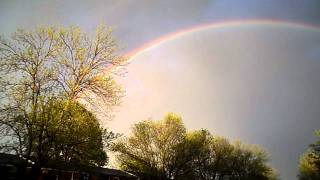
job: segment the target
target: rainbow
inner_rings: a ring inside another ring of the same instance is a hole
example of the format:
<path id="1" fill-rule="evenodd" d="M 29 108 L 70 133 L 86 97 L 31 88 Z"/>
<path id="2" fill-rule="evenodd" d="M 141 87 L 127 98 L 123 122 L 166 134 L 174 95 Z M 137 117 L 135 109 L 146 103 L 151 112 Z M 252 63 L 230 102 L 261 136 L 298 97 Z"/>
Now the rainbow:
<path id="1" fill-rule="evenodd" d="M 162 36 L 144 44 L 141 46 L 131 51 L 124 56 L 128 58 L 127 63 L 129 63 L 139 56 L 148 51 L 168 42 L 184 37 L 184 36 L 210 29 L 214 29 L 231 28 L 242 26 L 267 26 L 271 27 L 278 26 L 302 29 L 306 29 L 320 31 L 320 26 L 298 22 L 294 22 L 278 20 L 264 19 L 254 19 L 252 20 L 236 20 L 220 22 L 215 22 L 202 24 L 184 29 Z M 117 66 L 116 68 L 109 66 L 102 72 L 96 77 L 99 78 L 103 77 L 111 71 L 117 71 Z"/>
<path id="2" fill-rule="evenodd" d="M 261 19 L 253 20 L 236 20 L 224 22 L 220 22 L 208 23 L 195 26 L 189 28 L 183 29 L 179 31 L 171 33 L 167 35 L 163 36 L 151 41 L 144 44 L 140 47 L 136 49 L 135 49 L 127 54 L 128 60 L 128 62 L 130 62 L 140 55 L 154 48 L 155 48 L 164 43 L 166 43 L 182 37 L 193 33 L 204 31 L 210 29 L 230 28 L 235 27 L 244 26 L 282 26 L 294 28 L 305 29 L 309 29 L 320 30 L 320 26 L 298 22 L 293 22 L 277 20 Z"/>
<path id="3" fill-rule="evenodd" d="M 183 37 L 184 36 L 203 31 L 210 29 L 232 28 L 242 26 L 267 26 L 271 27 L 278 26 L 302 29 L 306 29 L 318 31 L 320 30 L 320 26 L 298 22 L 294 22 L 278 20 L 262 19 L 254 19 L 252 20 L 238 20 L 219 22 L 207 23 L 194 26 L 162 36 L 158 38 L 144 44 L 140 47 L 133 50 L 126 54 L 125 57 L 127 57 L 127 63 L 129 63 L 139 56 L 146 52 L 159 46 L 163 44 Z M 105 75 L 117 70 L 117 66 L 116 68 L 109 66 L 104 71 L 99 74 L 96 78 L 103 78 Z"/>

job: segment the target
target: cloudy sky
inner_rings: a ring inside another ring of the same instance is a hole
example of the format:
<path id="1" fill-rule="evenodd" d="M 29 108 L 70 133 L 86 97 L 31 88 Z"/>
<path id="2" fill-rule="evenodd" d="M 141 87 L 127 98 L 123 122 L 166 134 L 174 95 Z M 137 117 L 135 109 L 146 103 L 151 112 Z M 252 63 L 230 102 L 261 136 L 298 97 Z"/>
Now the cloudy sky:
<path id="1" fill-rule="evenodd" d="M 119 79 L 127 91 L 127 95 L 123 100 L 123 105 L 117 109 L 114 121 L 104 123 L 116 131 L 127 133 L 132 123 L 148 118 L 161 119 L 166 112 L 175 112 L 181 114 L 188 129 L 208 128 L 213 134 L 262 145 L 270 152 L 272 165 L 278 169 L 283 179 L 295 179 L 299 156 L 314 139 L 313 130 L 320 128 L 320 78 L 320 1 L 280 0 L 167 0 L 156 1 L 146 0 L 106 0 L 76 1 L 57 0 L 47 1 L 41 0 L 27 1 L 1 0 L 0 5 L 0 32 L 6 36 L 19 28 L 33 28 L 40 25 L 77 25 L 88 31 L 93 31 L 98 24 L 103 23 L 116 28 L 115 36 L 123 46 L 122 52 L 128 54 L 136 53 L 129 66 L 127 76 Z M 152 43 L 159 39 L 163 41 L 159 44 Z"/>

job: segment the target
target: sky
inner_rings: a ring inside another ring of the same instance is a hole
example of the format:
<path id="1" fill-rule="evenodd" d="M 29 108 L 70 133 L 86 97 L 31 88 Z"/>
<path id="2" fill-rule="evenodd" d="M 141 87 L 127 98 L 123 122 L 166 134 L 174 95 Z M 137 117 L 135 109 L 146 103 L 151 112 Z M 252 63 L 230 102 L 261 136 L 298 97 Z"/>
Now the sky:
<path id="1" fill-rule="evenodd" d="M 320 15 L 320 1 L 314 0 L 303 1 L 297 0 L 165 0 L 158 1 L 142 0 L 112 0 L 70 1 L 54 0 L 50 1 L 40 0 L 28 1 L 0 0 L 0 34 L 8 35 L 18 28 L 33 28 L 40 25 L 77 25 L 88 31 L 94 31 L 97 25 L 103 23 L 115 28 L 115 35 L 122 46 L 121 53 L 133 55 L 126 77 L 117 77 L 118 81 L 123 85 L 127 92 L 122 105 L 115 112 L 115 120 L 103 122 L 113 130 L 127 134 L 131 125 L 135 122 L 149 118 L 161 119 L 167 111 L 181 114 L 188 129 L 208 128 L 214 135 L 224 136 L 233 140 L 239 139 L 245 142 L 262 145 L 270 153 L 271 163 L 278 170 L 283 179 L 296 179 L 299 156 L 315 139 L 313 131 L 320 128 L 320 94 Z"/>

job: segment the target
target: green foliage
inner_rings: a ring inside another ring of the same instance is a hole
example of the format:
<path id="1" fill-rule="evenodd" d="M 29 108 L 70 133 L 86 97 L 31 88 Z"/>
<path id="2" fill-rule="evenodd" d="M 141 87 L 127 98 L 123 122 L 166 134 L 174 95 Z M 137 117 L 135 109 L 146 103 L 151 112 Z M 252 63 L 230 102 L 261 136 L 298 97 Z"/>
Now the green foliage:
<path id="1" fill-rule="evenodd" d="M 300 170 L 299 179 L 304 180 L 309 180 L 320 179 L 320 132 L 319 130 L 314 133 L 317 135 L 318 139 L 314 144 L 311 144 L 307 152 L 302 155 L 300 159 L 299 168 Z"/>
<path id="2" fill-rule="evenodd" d="M 186 132 L 184 125 L 183 125 L 180 117 L 173 114 L 168 114 L 163 121 L 153 121 L 149 120 L 145 121 L 135 124 L 132 130 L 133 135 L 128 139 L 123 139 L 114 145 L 113 149 L 118 151 L 122 153 L 118 157 L 121 162 L 121 168 L 127 170 L 138 172 L 143 172 L 156 177 L 153 178 L 163 179 L 167 177 L 172 175 L 172 160 L 175 156 L 173 155 L 176 153 L 175 146 L 183 142 Z"/>
<path id="3" fill-rule="evenodd" d="M 266 163 L 268 160 L 268 156 L 265 150 L 263 150 L 260 146 L 256 145 L 247 145 L 240 143 L 242 142 L 237 142 L 232 146 L 234 147 L 232 156 L 230 157 L 232 158 L 231 162 L 233 162 L 230 169 L 232 170 L 231 173 L 234 176 L 230 179 L 246 179 L 250 180 L 259 179 L 263 180 L 264 179 L 276 179 L 277 176 L 274 170 L 267 164 Z"/>
<path id="4" fill-rule="evenodd" d="M 11 103 L 14 101 L 28 105 L 28 103 L 35 104 L 40 96 L 45 97 L 54 97 L 58 96 L 63 98 L 76 99 L 80 97 L 87 102 L 92 102 L 94 99 L 89 98 L 94 94 L 108 106 L 112 106 L 119 103 L 119 99 L 122 95 L 122 91 L 120 87 L 116 85 L 110 73 L 100 74 L 108 67 L 117 68 L 126 65 L 126 58 L 116 54 L 118 46 L 112 35 L 112 29 L 102 26 L 98 28 L 94 37 L 84 32 L 78 27 L 72 26 L 68 28 L 58 27 L 40 27 L 33 31 L 28 31 L 20 29 L 15 32 L 9 40 L 0 36 L 0 73 L 2 78 L 2 88 L 6 89 L 6 94 L 9 101 L 1 101 L 1 103 Z"/>
<path id="5" fill-rule="evenodd" d="M 64 162 L 70 164 L 98 166 L 103 166 L 107 161 L 107 156 L 104 150 L 104 145 L 103 138 L 108 132 L 100 126 L 99 122 L 96 117 L 79 103 L 72 101 L 64 101 L 53 99 L 47 100 L 49 101 L 39 103 L 38 111 L 36 120 L 31 122 L 26 120 L 23 115 L 19 114 L 13 115 L 11 124 L 13 124 L 20 136 L 18 137 L 21 142 L 16 144 L 22 149 L 13 149 L 23 151 L 23 147 L 30 147 L 30 155 L 29 159 L 35 162 L 39 165 L 46 165 L 50 162 Z M 32 118 L 32 113 L 27 116 Z"/>
<path id="6" fill-rule="evenodd" d="M 43 27 L 30 31 L 19 29 L 9 38 L 0 37 L 0 133 L 1 137 L 0 146 L 0 151 L 14 152 L 33 162 L 38 166 L 45 165 L 50 158 L 62 159 L 67 162 L 82 162 L 86 164 L 103 165 L 106 161 L 106 155 L 103 150 L 102 139 L 109 141 L 115 137 L 114 133 L 109 133 L 102 129 L 94 116 L 74 101 L 85 103 L 92 110 L 101 110 L 108 113 L 115 106 L 119 104 L 119 100 L 123 95 L 123 89 L 113 80 L 111 71 L 100 74 L 108 67 L 118 68 L 126 65 L 126 58 L 117 54 L 118 45 L 112 35 L 112 30 L 104 26 L 98 28 L 95 35 L 87 34 L 77 27 L 72 26 L 68 28 L 58 27 Z"/>
<path id="7" fill-rule="evenodd" d="M 207 130 L 199 130 L 191 132 L 187 132 L 182 122 L 181 117 L 173 114 L 169 114 L 162 121 L 154 121 L 150 120 L 139 122 L 133 126 L 133 133 L 130 137 L 122 139 L 115 144 L 113 150 L 119 153 L 117 157 L 122 169 L 131 171 L 137 174 L 143 174 L 150 179 L 201 179 L 205 180 L 220 179 L 234 179 L 238 180 L 257 179 L 276 179 L 277 176 L 273 169 L 267 164 L 268 158 L 267 153 L 257 145 L 246 145 L 239 142 L 232 144 L 224 138 L 212 136 Z"/>
<path id="8" fill-rule="evenodd" d="M 69 163 L 86 165 L 97 166 L 103 166 L 106 162 L 107 158 L 104 148 L 102 139 L 106 132 L 106 130 L 100 127 L 99 121 L 97 119 L 92 113 L 86 110 L 83 106 L 78 103 L 70 101 L 62 102 L 51 102 L 47 108 L 49 113 L 55 112 L 54 113 L 50 122 L 47 126 L 49 131 L 48 135 L 52 142 L 48 142 L 47 147 L 51 147 L 49 151 L 47 159 L 51 159 L 55 160 L 62 161 Z"/>

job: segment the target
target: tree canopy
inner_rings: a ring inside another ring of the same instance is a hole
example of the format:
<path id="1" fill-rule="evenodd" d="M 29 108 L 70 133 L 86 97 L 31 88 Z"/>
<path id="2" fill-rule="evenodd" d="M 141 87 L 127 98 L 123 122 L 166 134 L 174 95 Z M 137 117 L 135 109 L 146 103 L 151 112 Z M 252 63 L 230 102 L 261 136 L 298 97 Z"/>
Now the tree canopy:
<path id="1" fill-rule="evenodd" d="M 267 164 L 268 156 L 265 150 L 256 145 L 248 145 L 240 142 L 230 143 L 227 139 L 211 135 L 206 129 L 199 130 L 188 132 L 185 127 L 180 116 L 170 113 L 164 119 L 159 121 L 147 120 L 135 124 L 132 129 L 132 135 L 126 138 L 123 138 L 114 145 L 113 150 L 118 153 L 117 159 L 122 169 L 138 174 L 142 174 L 147 179 L 201 179 L 205 180 L 218 179 L 277 179 L 276 172 Z"/>
<path id="2" fill-rule="evenodd" d="M 50 121 L 46 122 L 47 131 L 47 135 L 41 145 L 45 146 L 48 150 L 48 153 L 43 153 L 46 155 L 50 155 L 44 159 L 64 162 L 73 164 L 97 166 L 103 166 L 107 160 L 107 156 L 104 150 L 104 145 L 103 138 L 107 135 L 107 131 L 101 127 L 97 118 L 80 104 L 76 102 L 65 101 L 65 102 L 54 101 L 47 104 L 46 107 L 46 111 L 44 115 L 48 117 L 48 114 L 54 114 L 50 117 Z"/>
<path id="3" fill-rule="evenodd" d="M 102 74 L 106 68 L 116 68 L 124 66 L 126 62 L 126 57 L 117 54 L 118 46 L 112 34 L 112 29 L 102 26 L 98 27 L 95 35 L 83 32 L 79 27 L 72 26 L 67 28 L 59 27 L 40 27 L 33 31 L 18 29 L 10 38 L 0 37 L 0 111 L 1 151 L 17 153 L 27 160 L 31 160 L 38 166 L 46 165 L 47 159 L 54 158 L 70 162 L 77 161 L 97 165 L 103 165 L 106 161 L 106 155 L 103 149 L 102 139 L 105 134 L 107 140 L 116 136 L 102 128 L 94 115 L 86 110 L 79 102 L 89 105 L 97 106 L 97 99 L 102 102 L 104 110 L 108 112 L 113 107 L 119 104 L 119 100 L 123 95 L 123 90 L 113 79 L 111 71 Z M 91 108 L 95 110 L 99 108 Z"/>
<path id="4" fill-rule="evenodd" d="M 306 153 L 305 153 L 301 156 L 299 164 L 299 168 L 300 172 L 298 176 L 300 180 L 309 180 L 320 179 L 320 130 L 316 131 L 317 138 L 318 138 L 316 142 L 310 145 L 309 148 Z"/>

